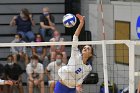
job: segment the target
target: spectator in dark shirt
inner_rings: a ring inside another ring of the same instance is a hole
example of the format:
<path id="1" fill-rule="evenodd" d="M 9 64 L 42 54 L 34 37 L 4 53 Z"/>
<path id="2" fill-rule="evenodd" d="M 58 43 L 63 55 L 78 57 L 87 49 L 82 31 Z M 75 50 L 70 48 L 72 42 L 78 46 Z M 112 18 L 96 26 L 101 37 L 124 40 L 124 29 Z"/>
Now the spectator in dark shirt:
<path id="1" fill-rule="evenodd" d="M 9 92 L 7 93 L 13 93 L 13 89 L 15 89 L 12 87 L 17 87 L 18 89 L 18 93 L 23 93 L 22 81 L 21 80 L 21 75 L 23 71 L 19 65 L 13 62 L 13 57 L 14 56 L 10 55 L 7 57 L 8 64 L 6 64 L 4 68 L 5 70 L 5 74 L 7 79 L 13 81 L 13 86 L 9 86 L 11 87 L 9 88 L 8 89 Z"/>
<path id="2" fill-rule="evenodd" d="M 29 41 L 30 42 L 34 40 L 34 33 L 32 31 L 32 26 L 35 26 L 35 24 L 33 20 L 32 16 L 29 12 L 28 9 L 24 8 L 23 8 L 20 13 L 20 15 L 16 16 L 13 17 L 10 23 L 11 26 L 17 26 L 17 33 L 21 34 L 23 38 L 24 39 L 26 40 L 24 41 Z"/>
<path id="3" fill-rule="evenodd" d="M 48 42 L 51 37 L 52 37 L 53 31 L 55 31 L 56 27 L 55 29 L 54 18 L 49 12 L 49 8 L 48 7 L 44 7 L 42 11 L 43 11 L 43 13 L 40 17 L 40 34 L 42 35 L 43 39 L 43 40 Z M 47 40 L 46 38 L 47 36 Z"/>

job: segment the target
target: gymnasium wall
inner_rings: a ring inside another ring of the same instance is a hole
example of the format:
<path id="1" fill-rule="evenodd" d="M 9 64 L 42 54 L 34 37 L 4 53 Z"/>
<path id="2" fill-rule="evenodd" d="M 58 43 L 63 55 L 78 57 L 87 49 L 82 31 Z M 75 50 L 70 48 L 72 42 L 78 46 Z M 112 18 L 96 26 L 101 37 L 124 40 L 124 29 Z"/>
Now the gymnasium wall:
<path id="1" fill-rule="evenodd" d="M 138 40 L 138 38 L 136 32 L 136 24 L 137 18 L 140 14 L 140 3 L 128 2 L 114 1 L 110 3 L 112 4 L 105 4 L 103 5 L 104 15 L 105 25 L 106 39 L 109 40 L 113 40 L 115 35 L 114 32 L 115 32 L 114 28 L 114 24 L 115 20 L 122 21 L 126 21 L 131 22 L 131 40 Z M 92 33 L 93 40 L 102 40 L 102 32 L 101 15 L 99 9 L 99 8 L 98 4 L 93 4 L 96 2 L 91 2 L 93 3 L 87 3 L 89 4 L 84 6 L 89 6 L 89 10 L 88 12 L 89 16 L 87 21 L 86 21 L 88 25 L 85 26 L 87 26 L 86 28 L 90 30 Z M 114 57 L 113 59 L 114 53 L 114 47 L 112 46 L 108 46 L 107 49 L 107 56 L 110 57 L 112 54 L 112 58 L 109 58 L 108 59 L 108 64 L 113 63 L 114 67 L 115 67 L 113 73 L 114 74 L 114 78 L 113 76 L 115 83 L 119 84 L 118 85 L 118 88 L 122 88 L 128 86 L 128 81 L 129 77 L 128 76 L 128 72 L 129 68 L 128 65 L 116 64 L 114 61 Z M 97 63 L 94 69 L 98 70 L 97 71 L 97 72 L 103 70 L 101 65 L 98 64 L 102 63 L 102 58 L 100 58 L 102 55 L 101 47 L 97 47 L 96 50 L 96 54 L 97 58 L 96 61 Z M 135 49 L 135 59 L 138 66 L 135 67 L 136 70 L 138 70 L 140 65 L 139 60 L 140 62 L 140 49 L 138 45 Z M 138 79 L 137 77 L 134 84 L 137 85 Z M 111 70 L 110 70 L 109 74 L 109 78 L 111 76 L 112 72 Z M 99 73 L 99 77 L 102 77 L 103 75 L 103 73 Z M 84 11 L 83 14 L 85 13 L 85 15 L 87 11 Z M 113 69 L 110 67 L 109 67 L 109 69 Z M 122 76 L 124 77 L 126 78 L 122 78 Z M 99 80 L 102 81 L 102 80 L 103 79 Z M 119 70 L 121 71 L 118 71 Z M 117 76 L 119 77 L 116 77 Z"/>
<path id="2" fill-rule="evenodd" d="M 116 64 L 114 60 L 114 46 L 112 45 L 108 45 L 107 48 L 107 54 L 108 70 L 108 74 L 109 80 L 115 83 L 116 83 L 118 88 L 121 89 L 128 86 L 128 82 L 129 78 L 128 72 L 129 68 L 128 65 Z M 103 40 L 102 31 L 102 24 L 101 17 L 100 6 L 97 4 L 89 4 L 89 29 L 92 33 L 93 40 Z M 115 35 L 114 24 L 115 13 L 114 12 L 114 5 L 110 4 L 103 4 L 104 17 L 105 29 L 106 40 L 114 40 Z M 102 76 L 103 78 L 103 70 L 102 65 L 103 61 L 102 56 L 102 47 L 100 46 L 96 46 L 96 56 L 94 62 L 94 71 L 97 71 L 100 79 L 98 84 L 100 85 L 103 81 Z M 119 14 L 118 12 L 117 14 Z"/>
<path id="3" fill-rule="evenodd" d="M 112 3 L 114 6 L 114 20 L 118 20 L 127 21 L 131 22 L 131 40 L 138 40 L 137 34 L 136 31 L 136 24 L 138 16 L 140 16 L 140 10 L 139 12 L 140 8 L 140 3 L 132 2 L 122 2 L 124 3 L 120 2 L 112 2 Z M 140 71 L 139 66 L 140 68 L 140 62 L 139 64 L 140 60 L 140 46 L 135 46 L 135 71 Z M 140 77 L 135 77 L 135 87 L 137 87 L 137 83 L 139 79 L 140 81 Z"/>

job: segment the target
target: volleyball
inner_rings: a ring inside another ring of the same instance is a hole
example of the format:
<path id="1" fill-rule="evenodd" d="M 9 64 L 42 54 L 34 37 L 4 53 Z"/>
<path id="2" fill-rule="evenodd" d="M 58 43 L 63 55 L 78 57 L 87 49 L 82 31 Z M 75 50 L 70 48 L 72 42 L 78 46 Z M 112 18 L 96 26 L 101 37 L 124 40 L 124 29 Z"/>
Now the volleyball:
<path id="1" fill-rule="evenodd" d="M 74 26 L 75 26 L 75 25 L 77 21 L 76 17 L 75 16 L 75 15 L 69 13 L 69 14 L 64 15 L 63 18 L 63 25 L 68 28 L 70 28 Z"/>

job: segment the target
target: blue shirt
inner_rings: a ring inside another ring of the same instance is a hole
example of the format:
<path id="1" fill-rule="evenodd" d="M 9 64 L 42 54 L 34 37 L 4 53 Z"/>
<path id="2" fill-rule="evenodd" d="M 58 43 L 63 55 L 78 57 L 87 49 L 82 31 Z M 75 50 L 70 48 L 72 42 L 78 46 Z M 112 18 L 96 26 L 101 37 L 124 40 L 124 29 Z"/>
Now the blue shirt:
<path id="1" fill-rule="evenodd" d="M 17 31 L 20 31 L 27 32 L 32 30 L 32 23 L 30 19 L 26 20 L 23 20 L 19 15 L 16 20 L 15 19 L 17 27 Z"/>

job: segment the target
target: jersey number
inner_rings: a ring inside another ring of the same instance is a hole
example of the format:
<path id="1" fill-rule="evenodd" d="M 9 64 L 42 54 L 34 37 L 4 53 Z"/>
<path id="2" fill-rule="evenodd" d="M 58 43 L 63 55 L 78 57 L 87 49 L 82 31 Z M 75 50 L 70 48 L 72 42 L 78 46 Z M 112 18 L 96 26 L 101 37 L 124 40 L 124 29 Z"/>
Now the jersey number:
<path id="1" fill-rule="evenodd" d="M 74 72 L 77 74 L 81 72 L 82 70 L 83 69 L 79 68 Z"/>

